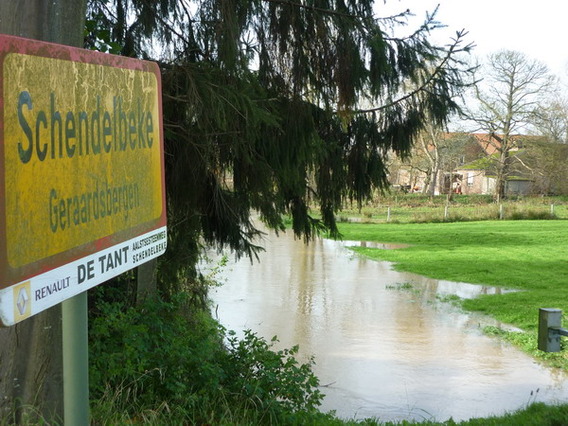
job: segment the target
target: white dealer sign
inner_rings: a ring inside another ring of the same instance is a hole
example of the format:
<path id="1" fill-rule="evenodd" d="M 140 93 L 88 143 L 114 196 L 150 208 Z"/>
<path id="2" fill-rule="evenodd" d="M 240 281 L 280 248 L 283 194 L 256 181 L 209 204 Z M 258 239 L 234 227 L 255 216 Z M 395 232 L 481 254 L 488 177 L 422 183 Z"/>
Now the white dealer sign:
<path id="1" fill-rule="evenodd" d="M 12 325 L 84 291 L 112 278 L 164 253 L 166 248 L 166 229 L 165 227 L 103 250 L 63 266 L 54 269 L 7 288 L 0 291 L 0 317 L 4 325 Z"/>

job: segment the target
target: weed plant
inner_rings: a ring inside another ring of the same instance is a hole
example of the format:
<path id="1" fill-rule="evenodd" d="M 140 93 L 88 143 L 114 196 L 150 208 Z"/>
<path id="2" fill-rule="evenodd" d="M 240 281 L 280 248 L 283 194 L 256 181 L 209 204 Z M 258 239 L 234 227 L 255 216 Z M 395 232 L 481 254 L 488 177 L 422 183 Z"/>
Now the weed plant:
<path id="1" fill-rule="evenodd" d="M 56 414 L 51 415 L 43 413 L 37 407 L 30 405 L 21 405 L 16 408 L 9 408 L 2 406 L 0 410 L 0 426 L 25 425 L 55 425 L 62 424 L 61 420 Z"/>

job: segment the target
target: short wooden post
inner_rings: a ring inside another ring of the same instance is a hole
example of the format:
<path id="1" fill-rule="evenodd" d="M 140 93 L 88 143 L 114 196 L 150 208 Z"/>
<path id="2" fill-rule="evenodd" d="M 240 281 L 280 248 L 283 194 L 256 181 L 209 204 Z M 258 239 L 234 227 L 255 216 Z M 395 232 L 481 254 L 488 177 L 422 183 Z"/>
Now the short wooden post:
<path id="1" fill-rule="evenodd" d="M 504 211 L 503 204 L 500 204 L 499 207 L 499 218 L 500 220 L 504 219 Z"/>
<path id="2" fill-rule="evenodd" d="M 390 222 L 391 209 L 389 205 L 387 208 L 387 222 Z"/>
<path id="3" fill-rule="evenodd" d="M 137 267 L 137 287 L 136 304 L 140 305 L 149 297 L 155 297 L 157 293 L 157 259 L 155 258 Z"/>
<path id="4" fill-rule="evenodd" d="M 551 204 L 550 209 L 550 215 L 553 216 L 554 216 L 554 204 Z"/>
<path id="5" fill-rule="evenodd" d="M 446 203 L 444 211 L 444 220 L 446 221 L 448 218 L 448 213 L 449 207 Z"/>
<path id="6" fill-rule="evenodd" d="M 562 312 L 560 309 L 548 308 L 540 308 L 539 311 L 538 338 L 538 349 L 547 352 L 560 352 L 560 333 L 557 331 L 561 328 Z"/>

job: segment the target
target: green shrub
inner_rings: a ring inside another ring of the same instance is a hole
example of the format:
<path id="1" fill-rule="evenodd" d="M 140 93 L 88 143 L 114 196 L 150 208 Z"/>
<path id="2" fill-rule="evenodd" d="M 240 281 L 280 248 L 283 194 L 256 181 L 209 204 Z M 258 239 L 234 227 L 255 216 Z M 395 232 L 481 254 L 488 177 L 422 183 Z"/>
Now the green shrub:
<path id="1" fill-rule="evenodd" d="M 123 303 L 98 301 L 97 311 L 100 315 L 92 320 L 90 326 L 90 385 L 96 423 L 118 423 L 133 419 L 154 419 L 158 423 L 235 423 L 236 418 L 250 418 L 252 423 L 265 422 L 280 423 L 284 420 L 311 413 L 318 417 L 317 409 L 323 396 L 318 389 L 318 380 L 312 371 L 313 360 L 301 365 L 296 359 L 298 347 L 276 351 L 272 350 L 276 338 L 269 343 L 248 330 L 241 341 L 232 333 L 227 333 L 205 310 L 188 314 L 187 303 L 188 295 L 175 296 L 172 301 L 150 300 L 138 307 L 128 306 Z"/>
<path id="2" fill-rule="evenodd" d="M 493 195 L 477 194 L 464 195 L 454 194 L 452 200 L 455 204 L 466 205 L 480 205 L 491 204 L 493 201 Z"/>
<path id="3" fill-rule="evenodd" d="M 552 214 L 548 211 L 541 211 L 530 209 L 524 210 L 517 210 L 513 212 L 509 215 L 509 220 L 549 220 L 556 219 L 556 216 Z"/>
<path id="4" fill-rule="evenodd" d="M 312 373 L 313 358 L 306 364 L 299 364 L 295 357 L 298 352 L 298 346 L 274 352 L 271 347 L 278 341 L 275 336 L 270 343 L 247 330 L 243 339 L 239 340 L 231 333 L 229 339 L 228 355 L 226 360 L 228 364 L 226 371 L 230 373 L 227 382 L 227 387 L 233 392 L 261 404 L 263 409 L 289 412 L 300 411 L 315 411 L 320 404 L 323 396 L 317 388 L 320 380 Z"/>
<path id="5" fill-rule="evenodd" d="M 108 386 L 115 388 L 127 386 L 135 390 L 141 403 L 147 403 L 151 400 L 165 400 L 177 403 L 183 403 L 188 395 L 196 391 L 207 392 L 217 388 L 224 374 L 214 361 L 223 351 L 218 325 L 202 313 L 183 315 L 184 296 L 179 296 L 171 302 L 156 300 L 150 300 L 140 307 L 126 307 L 120 302 L 102 304 L 100 310 L 102 315 L 91 321 L 90 336 L 90 375 L 91 391 L 94 397 L 102 395 Z"/>

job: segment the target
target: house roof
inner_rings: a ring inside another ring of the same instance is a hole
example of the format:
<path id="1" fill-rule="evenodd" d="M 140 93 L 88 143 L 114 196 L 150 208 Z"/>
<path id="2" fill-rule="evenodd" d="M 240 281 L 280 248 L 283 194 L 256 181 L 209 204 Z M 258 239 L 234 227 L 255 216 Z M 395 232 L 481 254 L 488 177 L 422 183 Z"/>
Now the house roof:
<path id="1" fill-rule="evenodd" d="M 501 145 L 500 138 L 496 135 L 484 133 L 473 133 L 471 135 L 480 146 L 487 155 L 492 155 L 498 151 Z"/>
<path id="2" fill-rule="evenodd" d="M 499 151 L 501 145 L 502 135 L 487 133 L 472 133 L 471 135 L 481 147 L 487 155 L 492 155 Z M 517 150 L 523 147 L 524 144 L 528 142 L 536 142 L 547 139 L 543 136 L 523 135 L 518 134 L 510 136 L 515 146 L 512 150 Z"/>
<path id="3" fill-rule="evenodd" d="M 445 132 L 441 134 L 442 139 L 447 140 L 458 137 L 460 135 L 468 137 L 475 141 L 483 151 L 485 155 L 492 155 L 499 151 L 501 147 L 502 135 L 491 133 L 474 133 L 452 132 Z M 512 140 L 516 146 L 512 149 L 515 150 L 521 147 L 525 141 L 536 141 L 541 140 L 545 137 L 539 136 L 517 135 L 511 135 Z M 436 148 L 431 144 L 427 144 L 428 150 L 433 150 Z"/>

